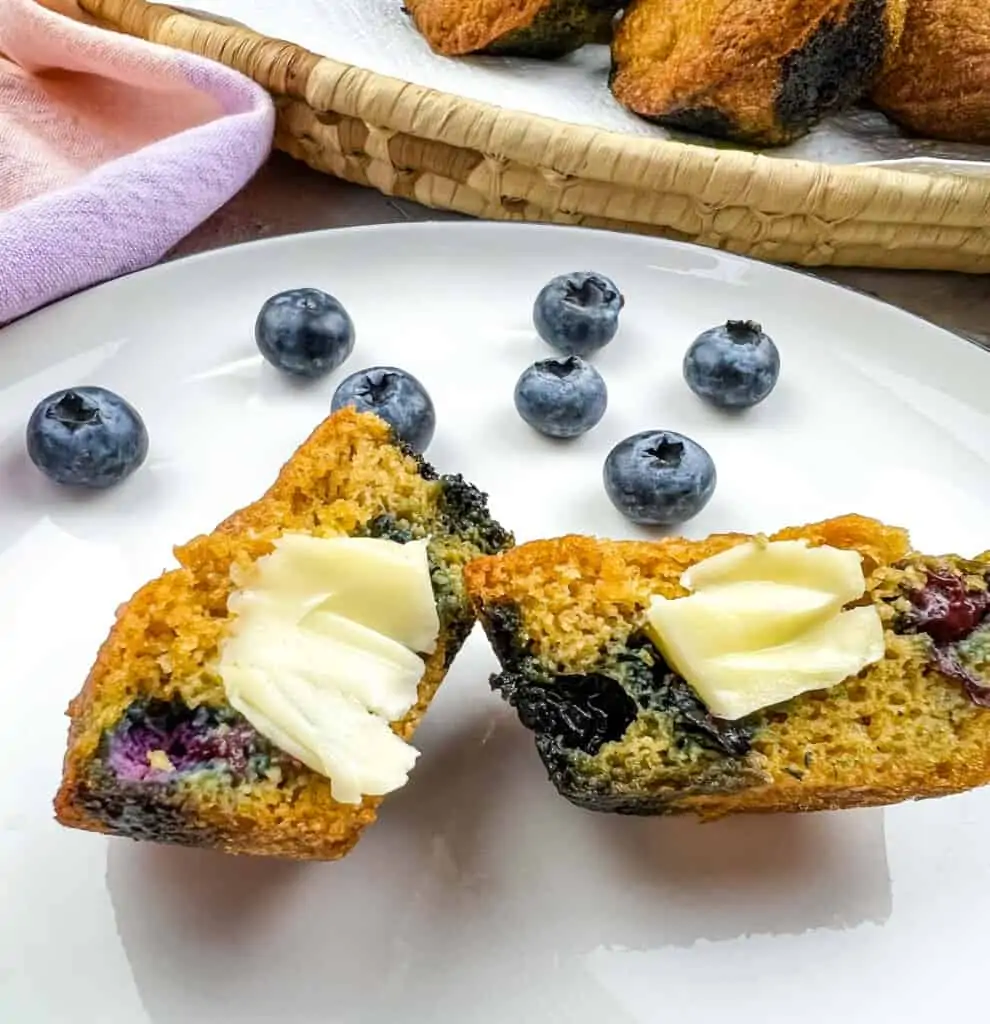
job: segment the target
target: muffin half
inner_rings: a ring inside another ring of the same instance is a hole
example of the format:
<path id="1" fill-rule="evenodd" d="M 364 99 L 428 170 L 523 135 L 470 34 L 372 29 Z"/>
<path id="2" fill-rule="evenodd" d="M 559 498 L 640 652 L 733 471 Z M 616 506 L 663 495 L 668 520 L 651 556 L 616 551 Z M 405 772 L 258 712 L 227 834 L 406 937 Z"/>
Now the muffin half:
<path id="1" fill-rule="evenodd" d="M 55 800 L 56 817 L 62 825 L 133 838 L 295 858 L 334 859 L 349 853 L 385 795 L 403 784 L 417 756 L 408 742 L 475 620 L 463 588 L 462 568 L 469 559 L 507 548 L 512 539 L 489 515 L 485 496 L 459 476 L 443 476 L 398 444 L 382 420 L 346 409 L 326 419 L 292 456 L 264 497 L 176 550 L 179 567 L 146 584 L 122 607 L 81 692 L 69 706 L 71 723 L 61 785 Z"/>
<path id="2" fill-rule="evenodd" d="M 468 591 L 502 666 L 491 685 L 519 712 L 559 793 L 580 807 L 631 814 L 695 813 L 707 819 L 742 811 L 799 811 L 881 804 L 958 792 L 990 782 L 990 551 L 971 561 L 955 555 L 931 557 L 912 550 L 906 532 L 860 516 L 846 516 L 760 538 L 728 533 L 701 541 L 615 542 L 576 536 L 536 542 L 472 563 L 466 573 Z"/>

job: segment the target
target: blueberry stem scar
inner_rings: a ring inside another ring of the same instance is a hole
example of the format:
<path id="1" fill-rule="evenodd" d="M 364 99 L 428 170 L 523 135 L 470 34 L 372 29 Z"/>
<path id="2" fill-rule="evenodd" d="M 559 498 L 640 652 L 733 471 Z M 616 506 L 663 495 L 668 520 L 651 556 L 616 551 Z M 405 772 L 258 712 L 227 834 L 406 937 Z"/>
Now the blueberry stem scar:
<path id="1" fill-rule="evenodd" d="M 586 278 L 578 282 L 567 282 L 567 301 L 572 302 L 582 307 L 586 307 L 590 305 L 608 304 L 615 300 L 616 294 L 611 289 L 602 287 L 593 278 Z"/>
<path id="2" fill-rule="evenodd" d="M 740 344 L 752 344 L 757 342 L 762 331 L 762 325 L 754 321 L 743 321 L 729 320 L 726 324 L 726 331 L 733 342 Z"/>
<path id="3" fill-rule="evenodd" d="M 373 402 L 380 402 L 388 393 L 392 386 L 395 375 L 387 372 L 377 375 L 369 374 L 361 392 Z"/>
<path id="4" fill-rule="evenodd" d="M 565 378 L 576 371 L 579 365 L 575 356 L 569 356 L 562 360 L 552 359 L 543 361 L 539 365 L 541 369 L 561 379 Z"/>
<path id="5" fill-rule="evenodd" d="M 664 435 L 654 447 L 647 449 L 645 454 L 649 457 L 658 461 L 664 465 L 676 465 L 681 461 L 685 446 L 680 442 L 672 441 Z"/>
<path id="6" fill-rule="evenodd" d="M 99 409 L 76 391 L 70 390 L 63 395 L 61 399 L 46 411 L 46 416 L 57 420 L 68 427 L 72 428 L 99 420 Z"/>

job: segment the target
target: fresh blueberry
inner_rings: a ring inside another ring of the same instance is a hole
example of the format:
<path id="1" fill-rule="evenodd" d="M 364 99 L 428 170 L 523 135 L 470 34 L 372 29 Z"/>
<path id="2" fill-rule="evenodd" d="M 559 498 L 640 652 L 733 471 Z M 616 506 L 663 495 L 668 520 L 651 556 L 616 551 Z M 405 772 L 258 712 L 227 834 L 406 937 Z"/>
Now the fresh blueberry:
<path id="1" fill-rule="evenodd" d="M 125 479 L 144 462 L 148 451 L 148 433 L 141 416 L 125 399 L 101 387 L 85 386 L 55 392 L 44 399 L 34 408 L 26 429 L 27 452 L 32 462 L 46 475 L 59 484 L 92 488 L 107 488 Z"/>
<path id="2" fill-rule="evenodd" d="M 736 409 L 754 406 L 766 398 L 773 389 L 779 376 L 780 360 L 776 345 L 762 330 L 760 324 L 749 321 L 729 321 L 724 325 L 705 331 L 692 343 L 684 358 L 683 373 L 688 386 L 699 396 L 720 407 Z"/>
<path id="3" fill-rule="evenodd" d="M 716 470 L 709 453 L 692 439 L 671 431 L 647 431 L 626 438 L 612 449 L 605 461 L 603 477 L 606 491 L 611 501 L 622 514 L 638 524 L 671 526 L 687 521 L 699 513 L 709 501 L 716 487 Z"/>
<path id="4" fill-rule="evenodd" d="M 338 368 L 352 352 L 355 339 L 354 325 L 348 313 L 336 298 L 318 289 L 304 288 L 282 292 L 269 298 L 261 308 L 255 323 L 255 338 L 259 349 L 266 360 L 278 369 L 293 375 L 309 378 L 321 377 Z"/>
<path id="5" fill-rule="evenodd" d="M 435 430 L 436 420 L 433 403 L 423 385 L 410 373 L 394 367 L 375 367 L 359 371 L 349 376 L 339 385 L 332 398 L 331 409 L 335 411 L 350 405 L 359 411 L 376 414 L 392 427 L 397 437 L 418 453 L 424 452 L 431 442 Z"/>
<path id="6" fill-rule="evenodd" d="M 578 272 L 555 277 L 541 290 L 534 304 L 533 317 L 535 326 L 541 338 L 564 354 L 586 357 L 608 344 L 616 334 L 620 312 L 624 305 L 624 297 L 613 282 L 600 274 L 589 272 Z"/>
<path id="7" fill-rule="evenodd" d="M 597 370 L 578 356 L 569 356 L 563 359 L 549 359 L 536 362 L 522 373 L 515 387 L 514 399 L 516 408 L 522 418 L 538 432 L 554 438 L 571 438 L 583 434 L 594 427 L 603 417 L 607 404 L 607 388 L 604 380 Z"/>

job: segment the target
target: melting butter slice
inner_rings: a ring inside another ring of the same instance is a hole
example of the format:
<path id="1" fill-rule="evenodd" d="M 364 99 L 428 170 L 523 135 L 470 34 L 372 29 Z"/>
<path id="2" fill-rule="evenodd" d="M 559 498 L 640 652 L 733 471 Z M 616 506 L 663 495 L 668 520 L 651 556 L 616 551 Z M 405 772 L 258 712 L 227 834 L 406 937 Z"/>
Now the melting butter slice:
<path id="1" fill-rule="evenodd" d="M 832 594 L 814 589 L 764 581 L 717 585 L 682 599 L 664 601 L 657 613 L 663 620 L 666 642 L 677 661 L 687 660 L 692 650 L 704 650 L 710 657 L 740 651 L 751 651 L 790 641 L 828 616 L 838 613 L 843 603 Z"/>
<path id="2" fill-rule="evenodd" d="M 402 544 L 385 539 L 341 537 L 323 538 L 300 534 L 288 534 L 277 540 L 275 553 L 257 561 L 252 588 L 287 604 L 336 613 L 381 633 L 415 652 L 433 653 L 439 632 L 439 622 L 433 597 L 425 540 Z"/>
<path id="3" fill-rule="evenodd" d="M 402 719 L 415 704 L 425 664 L 417 652 L 435 651 L 440 626 L 434 601 L 425 540 L 405 544 L 370 538 L 322 538 L 287 534 L 277 541 L 273 553 L 259 560 L 227 604 L 235 615 L 217 666 L 230 704 L 270 741 L 331 781 L 332 795 L 341 803 L 359 803 L 364 795 L 382 795 L 404 785 L 419 753 L 391 730 L 390 722 Z"/>
<path id="4" fill-rule="evenodd" d="M 394 733 L 384 719 L 367 711 L 359 702 L 332 689 L 317 690 L 305 679 L 290 673 L 273 675 L 262 670 L 233 668 L 229 674 L 229 700 L 262 735 L 313 770 L 330 778 L 333 798 L 341 803 L 358 804 L 365 795 L 383 795 L 404 786 L 419 753 Z"/>
<path id="5" fill-rule="evenodd" d="M 884 656 L 884 633 L 877 609 L 871 605 L 843 611 L 843 605 L 864 595 L 865 585 L 859 553 L 825 546 L 811 548 L 803 541 L 745 543 L 694 566 L 682 578 L 683 586 L 696 592 L 682 599 L 653 598 L 647 614 L 649 632 L 670 665 L 688 682 L 714 715 L 732 721 L 810 690 L 833 687 Z"/>
<path id="6" fill-rule="evenodd" d="M 834 595 L 842 605 L 861 597 L 865 589 L 861 558 L 857 551 L 826 546 L 810 547 L 806 540 L 766 542 L 753 541 L 734 546 L 691 567 L 682 575 L 681 582 L 685 589 L 696 591 L 715 585 L 742 582 L 764 581 L 815 589 Z"/>

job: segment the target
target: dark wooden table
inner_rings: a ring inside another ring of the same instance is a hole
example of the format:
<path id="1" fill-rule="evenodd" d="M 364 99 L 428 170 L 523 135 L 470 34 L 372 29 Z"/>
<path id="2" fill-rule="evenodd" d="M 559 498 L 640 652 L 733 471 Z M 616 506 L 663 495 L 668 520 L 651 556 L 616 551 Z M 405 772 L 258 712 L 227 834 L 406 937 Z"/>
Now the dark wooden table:
<path id="1" fill-rule="evenodd" d="M 247 241 L 291 233 L 375 223 L 458 219 L 456 215 L 436 211 L 322 175 L 277 152 L 246 189 L 187 239 L 173 252 L 176 256 Z M 969 276 L 961 274 L 847 269 L 827 269 L 813 272 L 821 277 L 863 291 L 975 339 L 990 348 L 990 276 Z"/>

